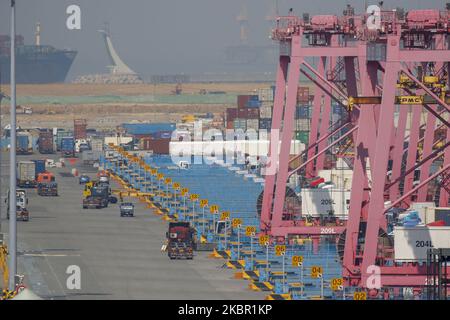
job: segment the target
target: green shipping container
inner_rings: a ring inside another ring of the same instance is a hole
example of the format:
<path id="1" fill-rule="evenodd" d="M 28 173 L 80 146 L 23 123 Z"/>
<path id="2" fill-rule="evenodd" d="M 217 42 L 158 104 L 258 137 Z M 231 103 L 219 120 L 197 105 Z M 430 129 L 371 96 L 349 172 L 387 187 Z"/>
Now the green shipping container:
<path id="1" fill-rule="evenodd" d="M 296 131 L 295 135 L 296 139 L 297 140 L 298 140 L 305 144 L 308 144 L 309 140 L 309 131 Z"/>

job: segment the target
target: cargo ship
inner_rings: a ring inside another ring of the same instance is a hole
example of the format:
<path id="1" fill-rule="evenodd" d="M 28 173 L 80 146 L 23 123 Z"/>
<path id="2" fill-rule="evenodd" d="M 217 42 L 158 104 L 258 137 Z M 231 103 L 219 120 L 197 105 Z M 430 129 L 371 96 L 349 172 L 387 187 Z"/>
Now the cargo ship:
<path id="1" fill-rule="evenodd" d="M 64 82 L 72 64 L 77 54 L 77 50 L 59 49 L 52 46 L 40 44 L 40 25 L 38 22 L 36 30 L 36 41 L 35 45 L 26 45 L 24 42 L 24 37 L 20 35 L 16 35 L 16 82 L 20 84 L 30 84 L 59 83 Z M 0 35 L 0 83 L 5 84 L 10 83 L 10 36 L 6 35 Z"/>

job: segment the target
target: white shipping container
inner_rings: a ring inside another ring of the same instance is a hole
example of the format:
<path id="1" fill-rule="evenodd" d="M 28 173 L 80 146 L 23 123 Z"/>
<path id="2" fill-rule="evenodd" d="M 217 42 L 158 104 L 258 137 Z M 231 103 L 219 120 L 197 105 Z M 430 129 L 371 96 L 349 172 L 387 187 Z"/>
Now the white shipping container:
<path id="1" fill-rule="evenodd" d="M 258 90 L 258 97 L 259 101 L 273 101 L 274 99 L 273 93 L 273 89 L 271 88 L 261 88 L 259 89 Z"/>
<path id="2" fill-rule="evenodd" d="M 427 250 L 433 248 L 437 249 L 442 248 L 450 248 L 450 227 L 436 227 L 419 226 L 415 227 L 394 227 L 394 245 L 395 261 L 427 261 Z"/>
<path id="3" fill-rule="evenodd" d="M 90 143 L 91 145 L 91 150 L 93 151 L 97 151 L 102 152 L 103 150 L 103 139 L 95 138 L 96 139 L 91 139 Z"/>
<path id="4" fill-rule="evenodd" d="M 245 131 L 247 128 L 246 129 L 247 121 L 246 119 L 235 119 L 233 123 L 234 127 L 234 129 L 241 129 Z"/>
<path id="5" fill-rule="evenodd" d="M 349 206 L 350 202 L 350 192 L 334 189 L 302 189 L 300 193 L 302 202 L 302 216 L 309 215 L 315 217 L 332 215 L 344 219 L 348 217 Z"/>
<path id="6" fill-rule="evenodd" d="M 309 131 L 310 129 L 310 119 L 304 119 L 300 118 L 302 119 L 296 119 L 295 122 L 295 129 L 298 131 Z"/>
<path id="7" fill-rule="evenodd" d="M 133 139 L 132 137 L 120 137 L 112 136 L 110 137 L 105 137 L 105 139 L 104 140 L 106 145 L 112 144 L 116 146 L 120 144 L 126 144 L 130 143 Z"/>
<path id="8" fill-rule="evenodd" d="M 258 130 L 259 126 L 259 120 L 257 119 L 248 119 L 246 122 L 247 131 L 249 129 L 251 129 Z"/>
<path id="9" fill-rule="evenodd" d="M 23 182 L 29 181 L 33 181 L 35 180 L 36 170 L 35 162 L 31 161 L 21 161 L 17 164 L 18 178 L 19 180 Z"/>
<path id="10" fill-rule="evenodd" d="M 272 106 L 261 106 L 260 109 L 260 118 L 272 118 Z"/>
<path id="11" fill-rule="evenodd" d="M 81 157 L 83 162 L 91 162 L 98 161 L 101 155 L 101 151 L 95 151 L 87 150 L 82 152 L 82 157 Z"/>

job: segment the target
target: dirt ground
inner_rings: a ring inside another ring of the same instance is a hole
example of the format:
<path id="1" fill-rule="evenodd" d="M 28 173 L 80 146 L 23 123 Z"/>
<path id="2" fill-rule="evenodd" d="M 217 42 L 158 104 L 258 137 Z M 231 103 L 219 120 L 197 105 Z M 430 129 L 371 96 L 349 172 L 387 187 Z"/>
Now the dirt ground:
<path id="1" fill-rule="evenodd" d="M 155 85 L 151 84 L 129 85 L 103 84 L 46 84 L 44 85 L 18 85 L 16 90 L 18 95 L 27 96 L 60 96 L 101 95 L 135 95 L 158 94 L 170 94 L 175 88 L 175 84 L 159 84 Z M 183 93 L 190 94 L 194 94 L 198 93 L 203 89 L 207 91 L 224 91 L 228 93 L 248 94 L 259 88 L 268 86 L 268 84 L 254 83 L 188 83 L 182 85 Z M 2 85 L 2 91 L 9 95 L 10 89 L 8 85 Z"/>
<path id="2" fill-rule="evenodd" d="M 208 104 L 178 104 L 174 105 L 164 104 L 137 104 L 115 103 L 106 103 L 104 104 L 86 104 L 52 105 L 32 104 L 26 105 L 34 110 L 32 115 L 18 114 L 17 119 L 18 125 L 24 128 L 40 127 L 45 128 L 54 127 L 73 128 L 73 119 L 84 118 L 88 120 L 88 127 L 103 130 L 112 129 L 124 122 L 177 122 L 181 120 L 182 116 L 187 114 L 202 115 L 209 112 L 213 113 L 216 117 L 221 117 L 227 108 L 234 105 Z M 153 94 L 168 95 L 175 89 L 175 85 L 171 84 L 154 85 L 150 84 L 138 85 L 117 85 L 55 84 L 47 85 L 17 85 L 17 96 L 95 96 L 112 95 L 125 96 Z M 194 83 L 190 84 L 183 84 L 183 94 L 197 94 L 203 89 L 207 91 L 224 91 L 228 93 L 243 94 L 252 94 L 259 88 L 268 86 L 268 84 L 254 83 L 237 83 L 232 84 L 224 83 Z M 9 122 L 9 107 L 8 103 L 3 102 L 1 110 L 3 124 Z M 2 86 L 2 91 L 9 95 L 9 86 Z"/>
<path id="3" fill-rule="evenodd" d="M 204 115 L 208 112 L 212 113 L 217 117 L 222 117 L 223 113 L 229 105 L 152 105 L 129 105 L 104 104 L 100 105 L 75 105 L 59 106 L 33 105 L 33 115 L 17 114 L 17 121 L 18 125 L 24 128 L 32 128 L 36 127 L 45 128 L 57 127 L 66 128 L 73 128 L 73 120 L 81 118 L 88 119 L 88 128 L 95 128 L 99 130 L 110 130 L 125 122 L 180 122 L 183 115 L 189 114 L 200 115 Z M 2 115 L 2 123 L 9 123 L 9 114 Z"/>

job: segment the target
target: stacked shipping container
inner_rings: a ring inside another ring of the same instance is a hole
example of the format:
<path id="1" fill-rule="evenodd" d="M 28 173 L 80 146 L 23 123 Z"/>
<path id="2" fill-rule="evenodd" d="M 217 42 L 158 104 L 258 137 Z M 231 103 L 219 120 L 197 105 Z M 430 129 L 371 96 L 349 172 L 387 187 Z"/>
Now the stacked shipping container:
<path id="1" fill-rule="evenodd" d="M 62 130 L 58 130 L 56 133 L 55 138 L 56 150 L 59 151 L 61 150 L 61 142 L 64 137 L 73 137 L 73 132 L 69 131 Z"/>
<path id="2" fill-rule="evenodd" d="M 86 139 L 87 137 L 87 120 L 85 119 L 75 119 L 74 122 L 74 137 L 76 140 L 79 139 Z"/>
<path id="3" fill-rule="evenodd" d="M 49 154 L 54 152 L 53 133 L 52 131 L 43 131 L 39 133 L 39 152 L 42 154 Z"/>

